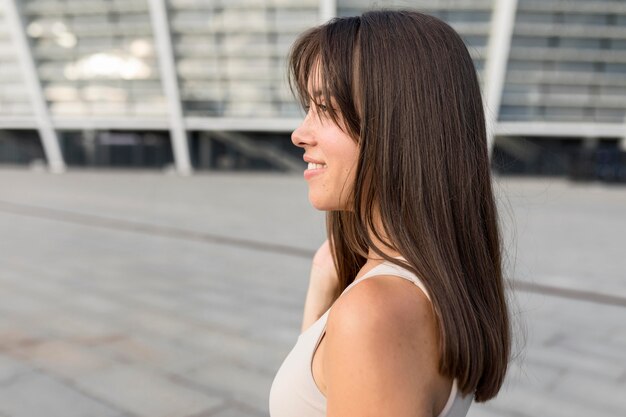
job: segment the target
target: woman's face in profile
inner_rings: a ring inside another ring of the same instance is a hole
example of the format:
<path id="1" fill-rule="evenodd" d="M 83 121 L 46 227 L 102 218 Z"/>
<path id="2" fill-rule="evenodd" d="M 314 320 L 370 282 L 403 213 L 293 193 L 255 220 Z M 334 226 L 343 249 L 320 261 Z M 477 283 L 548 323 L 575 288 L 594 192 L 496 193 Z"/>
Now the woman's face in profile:
<path id="1" fill-rule="evenodd" d="M 347 200 L 354 182 L 355 173 L 358 156 L 358 146 L 354 140 L 332 121 L 326 110 L 336 103 L 326 103 L 323 96 L 318 94 L 310 81 L 309 86 L 309 95 L 314 98 L 309 104 L 308 111 L 302 123 L 291 135 L 293 144 L 304 149 L 304 160 L 309 164 L 304 176 L 309 186 L 309 200 L 316 209 L 325 211 L 336 210 L 347 210 L 350 206 Z"/>

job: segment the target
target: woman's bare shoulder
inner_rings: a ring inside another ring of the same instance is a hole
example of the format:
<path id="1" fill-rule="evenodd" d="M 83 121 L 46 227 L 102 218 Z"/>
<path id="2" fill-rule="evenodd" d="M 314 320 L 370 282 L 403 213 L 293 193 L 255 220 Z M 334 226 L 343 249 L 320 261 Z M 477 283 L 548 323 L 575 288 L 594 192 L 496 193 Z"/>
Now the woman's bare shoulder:
<path id="1" fill-rule="evenodd" d="M 424 291 L 415 284 L 407 279 L 393 275 L 381 275 L 368 278 L 356 283 L 352 288 L 336 300 L 329 314 L 328 322 L 340 321 L 344 325 L 349 325 L 352 320 L 362 326 L 369 325 L 373 326 L 380 325 L 386 328 L 395 328 L 404 332 L 411 331 L 411 328 L 417 326 L 414 330 L 423 330 L 423 325 L 435 324 L 435 318 L 430 301 Z"/>
<path id="2" fill-rule="evenodd" d="M 431 413 L 435 405 L 438 383 L 432 383 L 441 378 L 438 374 L 438 342 L 435 319 L 430 302 L 424 293 L 413 283 L 400 277 L 382 275 L 369 278 L 356 284 L 336 301 L 328 316 L 323 366 L 327 389 L 329 415 L 364 415 L 378 409 L 386 411 L 379 415 L 416 415 L 421 412 Z M 394 398 L 393 410 L 389 410 L 390 405 L 389 398 Z"/>

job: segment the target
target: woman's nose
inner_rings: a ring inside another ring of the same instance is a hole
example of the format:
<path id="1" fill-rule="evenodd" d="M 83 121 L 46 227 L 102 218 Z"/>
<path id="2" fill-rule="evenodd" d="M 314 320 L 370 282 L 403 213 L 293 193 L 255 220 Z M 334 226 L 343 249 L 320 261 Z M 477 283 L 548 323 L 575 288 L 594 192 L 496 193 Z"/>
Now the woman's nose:
<path id="1" fill-rule="evenodd" d="M 315 141 L 311 131 L 310 127 L 307 122 L 306 118 L 300 125 L 300 126 L 293 131 L 291 135 L 291 140 L 294 145 L 299 147 L 303 147 L 307 145 L 313 145 Z"/>

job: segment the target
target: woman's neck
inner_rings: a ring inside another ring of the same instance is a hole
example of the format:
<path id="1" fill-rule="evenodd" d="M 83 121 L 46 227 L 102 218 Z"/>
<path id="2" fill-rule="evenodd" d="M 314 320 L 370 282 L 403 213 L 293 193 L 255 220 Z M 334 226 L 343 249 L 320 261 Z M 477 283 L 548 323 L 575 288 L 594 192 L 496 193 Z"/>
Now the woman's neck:
<path id="1" fill-rule="evenodd" d="M 375 247 L 385 255 L 389 257 L 401 257 L 402 255 L 396 250 L 395 246 L 384 232 L 380 215 L 376 205 L 373 206 L 373 226 L 377 232 L 378 236 L 371 229 L 368 229 L 368 234 L 371 244 L 368 250 L 367 257 L 365 262 L 354 279 L 358 279 L 376 266 L 384 262 L 386 260 L 372 248 Z"/>
<path id="2" fill-rule="evenodd" d="M 402 255 L 397 250 L 394 245 L 384 231 L 380 217 L 377 212 L 375 212 L 374 219 L 374 225 L 380 237 L 379 239 L 374 232 L 370 228 L 369 233 L 369 238 L 373 245 L 386 255 L 390 257 L 398 257 Z M 368 251 L 367 262 L 374 261 L 382 262 L 385 259 L 380 255 L 370 246 Z"/>

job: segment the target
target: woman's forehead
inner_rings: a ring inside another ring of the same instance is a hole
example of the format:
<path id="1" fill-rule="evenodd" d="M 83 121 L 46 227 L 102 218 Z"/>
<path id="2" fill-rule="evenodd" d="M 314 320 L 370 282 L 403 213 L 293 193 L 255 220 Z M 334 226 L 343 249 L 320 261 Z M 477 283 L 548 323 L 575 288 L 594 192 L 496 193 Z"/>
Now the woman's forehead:
<path id="1" fill-rule="evenodd" d="M 306 96 L 307 100 L 313 100 L 315 103 L 321 100 L 336 103 L 336 96 L 328 81 L 324 77 L 323 68 L 320 58 L 316 58 L 313 62 L 307 74 Z"/>
<path id="2" fill-rule="evenodd" d="M 321 67 L 319 59 L 314 62 L 308 75 L 307 84 L 307 90 L 310 96 L 314 97 L 318 96 L 322 94 L 322 88 L 324 84 Z"/>

